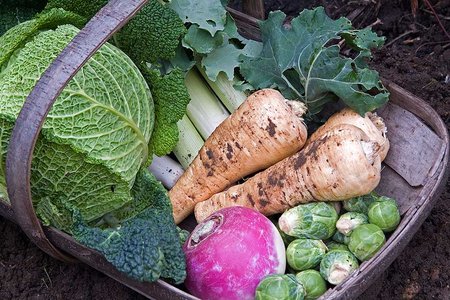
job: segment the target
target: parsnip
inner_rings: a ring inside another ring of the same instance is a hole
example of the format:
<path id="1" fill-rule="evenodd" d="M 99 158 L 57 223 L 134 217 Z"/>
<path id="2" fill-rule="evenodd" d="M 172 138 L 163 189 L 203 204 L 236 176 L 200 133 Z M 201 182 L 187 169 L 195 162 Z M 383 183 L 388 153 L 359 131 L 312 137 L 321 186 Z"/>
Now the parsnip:
<path id="1" fill-rule="evenodd" d="M 214 194 L 223 190 L 243 177 L 268 167 L 300 150 L 306 142 L 307 134 L 306 128 L 301 117 L 305 111 L 304 104 L 286 100 L 278 91 L 271 89 L 265 89 L 254 93 L 247 98 L 241 106 L 222 123 L 221 123 L 207 140 L 197 156 L 169 193 L 173 207 L 175 222 L 179 223 L 193 211 L 196 203 L 206 200 Z"/>
<path id="2" fill-rule="evenodd" d="M 386 135 L 387 130 L 383 119 L 376 114 L 377 113 L 367 112 L 363 117 L 353 110 L 349 108 L 344 108 L 344 109 L 334 114 L 327 120 L 325 124 L 320 127 L 311 135 L 306 144 L 307 146 L 312 141 L 317 139 L 336 125 L 345 124 L 353 125 L 364 131 L 370 139 L 377 142 L 380 146 L 380 157 L 382 161 L 385 159 L 390 146 L 389 141 Z"/>
<path id="3" fill-rule="evenodd" d="M 224 207 L 240 205 L 252 208 L 266 215 L 280 213 L 298 204 L 313 201 L 336 201 L 366 194 L 370 192 L 378 185 L 380 178 L 381 164 L 380 153 L 381 147 L 378 142 L 370 139 L 362 130 L 355 126 L 346 124 L 342 124 L 333 127 L 321 136 L 314 140 L 302 150 L 253 176 L 242 184 L 234 186 L 225 191 L 214 195 L 206 201 L 197 204 L 195 208 L 195 217 L 199 223 L 213 212 Z"/>

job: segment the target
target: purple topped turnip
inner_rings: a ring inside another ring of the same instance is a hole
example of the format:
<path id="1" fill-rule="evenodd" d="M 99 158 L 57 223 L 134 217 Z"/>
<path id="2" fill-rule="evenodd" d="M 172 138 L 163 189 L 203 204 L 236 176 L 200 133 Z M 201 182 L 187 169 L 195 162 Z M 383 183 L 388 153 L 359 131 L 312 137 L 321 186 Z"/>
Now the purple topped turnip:
<path id="1" fill-rule="evenodd" d="M 187 264 L 187 276 L 185 284 L 190 293 L 202 299 L 237 299 L 241 300 L 248 299 L 254 299 L 257 285 L 264 277 L 270 274 L 284 274 L 286 265 L 285 248 L 279 232 L 269 219 L 260 213 L 251 209 L 237 206 L 223 209 L 214 213 L 196 227 L 184 245 Z"/>

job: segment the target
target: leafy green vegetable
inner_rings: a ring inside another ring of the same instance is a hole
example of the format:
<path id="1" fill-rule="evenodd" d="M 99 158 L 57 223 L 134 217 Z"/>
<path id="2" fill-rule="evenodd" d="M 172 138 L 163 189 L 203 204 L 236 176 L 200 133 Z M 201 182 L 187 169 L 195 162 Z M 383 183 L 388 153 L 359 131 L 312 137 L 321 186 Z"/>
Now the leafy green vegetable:
<path id="1" fill-rule="evenodd" d="M 234 78 L 234 69 L 238 66 L 240 61 L 239 58 L 242 52 L 243 51 L 232 44 L 225 44 L 215 49 L 215 51 L 209 54 L 209 55 L 202 59 L 202 66 L 205 67 L 205 71 L 208 76 L 211 80 L 216 81 L 217 77 L 220 72 L 224 72 L 229 80 Z"/>
<path id="2" fill-rule="evenodd" d="M 40 14 L 35 18 L 29 21 L 20 24 L 7 31 L 4 35 L 0 37 L 0 40 L 2 47 L 0 47 L 0 73 L 4 67 L 5 68 L 4 64 L 8 63 L 14 52 L 24 46 L 30 39 L 41 31 L 48 29 L 53 29 L 60 25 L 67 24 L 71 24 L 75 26 L 80 27 L 87 21 L 82 17 L 76 14 L 68 12 L 62 9 L 53 9 L 45 13 Z"/>
<path id="3" fill-rule="evenodd" d="M 193 52 L 195 59 L 200 62 L 209 80 L 215 82 L 222 71 L 230 81 L 235 77 L 235 69 L 239 67 L 241 61 L 240 56 L 244 53 L 243 45 L 249 42 L 238 33 L 236 24 L 230 14 L 226 12 L 224 4 L 217 0 L 213 1 L 205 0 L 201 1 L 183 0 L 172 0 L 169 5 L 175 10 L 188 27 L 188 31 L 183 40 L 182 45 Z M 208 25 L 203 27 L 205 20 Z M 183 9 L 188 6 L 190 9 Z M 211 24 L 213 29 L 211 32 Z"/>
<path id="4" fill-rule="evenodd" d="M 347 236 L 343 234 L 339 231 L 337 231 L 333 234 L 332 239 L 332 240 L 336 242 L 341 244 L 348 245 L 350 238 Z"/>
<path id="5" fill-rule="evenodd" d="M 343 201 L 343 208 L 349 212 L 356 212 L 360 213 L 367 214 L 369 206 L 373 203 L 378 196 L 375 192 L 371 192 L 371 193 L 362 196 L 356 197 L 346 200 Z"/>
<path id="6" fill-rule="evenodd" d="M 305 297 L 305 289 L 301 283 L 297 279 L 294 274 L 274 274 L 264 277 L 263 279 L 258 285 L 256 289 L 255 296 L 255 300 L 303 300 Z"/>
<path id="7" fill-rule="evenodd" d="M 160 60 L 168 60 L 174 57 L 181 38 L 186 33 L 186 29 L 177 14 L 166 5 L 161 4 L 159 0 L 150 0 L 135 17 L 130 20 L 114 37 L 116 45 L 131 57 L 135 63 L 139 65 L 146 62 L 154 63 Z"/>
<path id="8" fill-rule="evenodd" d="M 293 241 L 297 238 L 292 236 L 291 236 L 287 234 L 279 228 L 279 226 L 278 221 L 274 220 L 272 220 L 272 221 L 276 227 L 281 236 L 283 240 L 283 242 L 286 248 L 292 241 Z"/>
<path id="9" fill-rule="evenodd" d="M 70 11 L 78 14 L 88 19 L 92 18 L 100 9 L 108 3 L 108 0 L 101 0 L 79 1 L 55 0 L 49 0 L 47 4 L 46 9 L 61 8 L 67 11 Z"/>
<path id="10" fill-rule="evenodd" d="M 364 224 L 355 228 L 350 236 L 350 240 L 348 244 L 349 250 L 361 261 L 365 261 L 373 257 L 384 244 L 386 240 L 383 231 L 377 226 L 373 224 Z"/>
<path id="11" fill-rule="evenodd" d="M 114 35 L 112 42 L 127 54 L 136 64 L 144 74 L 155 100 L 155 130 L 149 146 L 149 163 L 153 154 L 160 156 L 171 152 L 178 141 L 178 131 L 176 124 L 186 112 L 186 107 L 189 101 L 189 96 L 182 78 L 183 74 L 178 71 L 166 71 L 162 68 L 168 63 L 164 61 L 174 59 L 180 42 L 186 31 L 183 23 L 175 12 L 168 6 L 157 0 L 150 0 L 119 32 Z M 63 8 L 79 14 L 90 19 L 100 8 L 106 4 L 107 0 L 92 0 L 87 7 L 84 1 L 50 0 L 46 8 L 58 7 Z M 151 63 L 156 66 L 150 70 L 147 63 Z"/>
<path id="12" fill-rule="evenodd" d="M 51 109 L 36 144 L 32 166 L 31 187 L 37 213 L 43 222 L 69 232 L 82 243 L 101 252 L 117 269 L 138 280 L 153 281 L 161 277 L 173 279 L 178 284 L 185 279 L 185 261 L 180 242 L 180 233 L 173 220 L 171 204 L 165 189 L 145 168 L 150 154 L 149 144 L 154 125 L 154 106 L 150 90 L 143 76 L 128 56 L 113 45 L 106 43 L 71 80 Z M 78 32 L 77 28 L 71 25 L 60 25 L 72 21 L 84 23 L 84 18 L 59 8 L 49 10 L 36 18 L 16 26 L 1 37 L 0 68 L 0 194 L 3 189 L 5 156 L 12 128 L 26 97 L 49 65 Z M 169 90 L 171 81 L 177 84 L 184 78 L 174 71 L 172 77 L 164 77 L 162 82 Z M 180 93 L 171 97 L 182 97 Z"/>
<path id="13" fill-rule="evenodd" d="M 297 280 L 304 286 L 306 293 L 305 300 L 315 299 L 319 298 L 323 294 L 326 292 L 327 288 L 326 283 L 318 271 L 310 269 L 311 270 L 306 270 L 299 272 L 296 276 Z"/>
<path id="14" fill-rule="evenodd" d="M 121 224 L 115 228 L 102 229 L 88 226 L 84 224 L 79 213 L 75 212 L 75 223 L 72 231 L 75 238 L 83 244 L 99 251 L 119 270 L 125 273 L 132 278 L 142 281 L 154 281 L 160 277 L 173 279 L 177 284 L 184 281 L 186 274 L 185 260 L 180 241 L 179 232 L 173 220 L 171 204 L 166 191 L 162 185 L 156 180 L 152 174 L 145 170 L 139 173 L 132 190 L 133 201 L 123 209 L 115 213 L 119 219 L 129 218 Z"/>
<path id="15" fill-rule="evenodd" d="M 216 48 L 223 44 L 224 40 L 224 36 L 220 33 L 215 35 L 216 36 L 211 36 L 208 31 L 200 29 L 198 25 L 192 24 L 188 29 L 186 34 L 183 40 L 183 46 L 188 49 L 195 51 L 200 54 L 206 54 L 212 52 Z"/>
<path id="16" fill-rule="evenodd" d="M 40 215 L 51 221 L 51 214 L 64 215 L 64 204 L 70 204 L 79 209 L 84 219 L 89 222 L 101 217 L 105 214 L 121 207 L 131 200 L 130 191 L 139 168 L 146 163 L 148 155 L 148 145 L 154 122 L 154 112 L 153 103 L 148 86 L 137 68 L 125 54 L 112 45 L 105 44 L 74 77 L 56 101 L 45 122 L 34 153 L 31 183 L 33 196 Z M 9 31 L 0 38 L 0 43 L 6 51 L 0 53 L 0 60 L 3 64 L 0 74 L 0 119 L 2 123 L 1 147 L 2 171 L 4 171 L 5 155 L 10 136 L 10 131 L 26 98 L 44 71 L 68 43 L 77 34 L 78 29 L 71 25 L 62 25 L 53 30 L 48 29 L 68 20 L 76 19 L 73 15 L 58 9 L 41 15 L 36 19 L 22 23 Z M 42 199 L 52 199 L 45 204 L 38 205 Z M 4 183 L 4 172 L 0 177 Z M 64 19 L 64 12 L 70 17 Z"/>
<path id="17" fill-rule="evenodd" d="M 341 215 L 338 220 L 336 224 L 336 227 L 339 232 L 347 236 L 350 236 L 351 232 L 358 226 L 362 224 L 366 224 L 368 223 L 368 219 L 367 215 L 361 213 L 353 212 L 348 212 L 346 213 Z"/>
<path id="18" fill-rule="evenodd" d="M 6 157 L 9 141 L 10 136 L 12 131 L 12 127 L 10 123 L 5 121 L 0 118 L 0 199 L 9 202 L 8 195 L 7 196 L 6 178 L 2 175 L 5 174 L 5 167 Z"/>
<path id="19" fill-rule="evenodd" d="M 393 199 L 385 196 L 381 196 L 376 198 L 374 202 L 369 206 L 368 213 L 368 218 L 370 223 L 376 225 L 381 228 L 385 232 L 390 232 L 395 230 L 400 222 L 400 212 L 397 205 L 396 201 Z"/>
<path id="20" fill-rule="evenodd" d="M 149 62 L 154 63 L 160 60 L 169 59 L 175 56 L 175 51 L 179 44 L 181 37 L 185 34 L 186 30 L 183 23 L 178 17 L 176 13 L 166 5 L 157 0 L 150 0 L 119 32 L 115 34 L 113 39 L 114 43 L 130 57 L 139 67 L 141 63 Z M 98 10 L 108 3 L 108 0 L 93 0 L 88 2 L 81 0 L 74 1 L 70 0 L 49 0 L 46 9 L 61 8 L 78 14 L 89 19 L 93 17 Z"/>
<path id="21" fill-rule="evenodd" d="M 190 232 L 186 230 L 182 229 L 179 227 L 177 227 L 177 229 L 180 239 L 181 245 L 182 245 L 186 242 L 190 235 Z"/>
<path id="22" fill-rule="evenodd" d="M 176 123 L 182 118 L 186 111 L 186 107 L 190 100 L 189 94 L 184 84 L 184 72 L 177 68 L 166 75 L 161 76 L 159 71 L 148 68 L 143 74 L 147 81 L 151 84 L 150 87 L 155 104 L 155 110 L 156 118 L 155 127 L 150 141 L 151 151 L 159 156 L 165 155 L 171 152 L 177 144 L 178 140 L 179 130 Z"/>
<path id="23" fill-rule="evenodd" d="M 327 17 L 322 6 L 312 10 L 305 10 L 297 17 L 293 19 L 289 26 L 283 24 L 287 15 L 279 11 L 270 13 L 266 21 L 261 22 L 261 29 L 263 45 L 263 52 L 250 54 L 245 57 L 240 70 L 245 79 L 256 89 L 271 87 L 278 88 L 287 99 L 299 99 L 308 105 L 309 113 L 314 114 L 321 110 L 325 103 L 341 98 L 349 106 L 361 114 L 379 107 L 388 100 L 388 92 L 381 84 L 377 72 L 364 68 L 363 60 L 371 55 L 369 47 L 378 47 L 382 45 L 384 39 L 372 34 L 368 34 L 368 30 L 360 31 L 352 29 L 350 21 L 344 17 L 334 21 Z M 342 37 L 358 54 L 357 60 L 340 56 L 340 47 L 335 42 Z"/>
<path id="24" fill-rule="evenodd" d="M 305 270 L 316 267 L 320 262 L 323 257 L 327 251 L 327 247 L 325 245 L 321 240 L 307 239 L 296 239 L 289 244 L 286 251 L 286 255 L 287 261 L 290 267 L 297 271 Z"/>
<path id="25" fill-rule="evenodd" d="M 330 238 L 336 230 L 336 223 L 338 219 L 338 215 L 333 205 L 325 202 L 315 202 L 313 203 L 301 204 L 290 209 L 284 212 L 279 219 L 279 226 L 282 231 L 291 236 L 302 238 L 316 239 L 317 240 Z"/>
<path id="26" fill-rule="evenodd" d="M 226 19 L 226 11 L 220 0 L 196 1 L 198 0 L 171 0 L 168 5 L 179 15 L 181 19 L 192 24 L 197 24 L 200 29 L 207 30 L 212 37 L 219 31 L 224 30 Z"/>
<path id="27" fill-rule="evenodd" d="M 331 240 L 327 242 L 326 241 L 326 245 L 329 251 L 336 250 L 344 250 L 349 251 L 348 246 L 345 244 L 341 243 Z"/>
<path id="28" fill-rule="evenodd" d="M 334 285 L 341 283 L 343 281 L 355 271 L 360 266 L 356 258 L 351 252 L 343 250 L 332 250 L 325 255 L 320 264 L 320 273 L 325 280 Z"/>

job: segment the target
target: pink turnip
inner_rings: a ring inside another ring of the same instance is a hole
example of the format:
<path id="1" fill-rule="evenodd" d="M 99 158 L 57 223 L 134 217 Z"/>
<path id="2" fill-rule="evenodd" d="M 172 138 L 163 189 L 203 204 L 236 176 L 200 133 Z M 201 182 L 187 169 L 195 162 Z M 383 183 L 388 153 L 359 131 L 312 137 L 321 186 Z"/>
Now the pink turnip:
<path id="1" fill-rule="evenodd" d="M 197 226 L 193 231 L 183 247 L 186 256 L 187 266 L 187 277 L 184 283 L 190 293 L 202 299 L 229 299 L 254 299 L 256 287 L 265 276 L 271 274 L 280 274 L 285 273 L 286 261 L 284 244 L 278 231 L 269 219 L 260 213 L 248 208 L 236 206 L 222 209 L 214 213 Z"/>

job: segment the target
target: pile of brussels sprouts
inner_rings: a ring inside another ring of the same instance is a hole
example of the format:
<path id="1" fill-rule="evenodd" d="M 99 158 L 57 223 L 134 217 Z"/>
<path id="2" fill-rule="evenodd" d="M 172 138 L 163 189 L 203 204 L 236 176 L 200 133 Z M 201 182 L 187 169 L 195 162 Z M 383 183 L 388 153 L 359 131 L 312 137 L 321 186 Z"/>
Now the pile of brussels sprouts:
<path id="1" fill-rule="evenodd" d="M 327 291 L 327 282 L 332 285 L 337 285 L 349 276 L 359 267 L 359 263 L 370 259 L 384 244 L 386 240 L 385 233 L 393 232 L 400 222 L 400 213 L 395 200 L 384 196 L 380 196 L 373 192 L 367 195 L 350 199 L 342 202 L 345 212 L 339 216 L 340 208 L 340 202 L 334 203 L 319 202 L 300 205 L 290 209 L 283 213 L 279 219 L 277 224 L 286 247 L 286 256 L 289 274 L 268 275 L 261 281 L 256 290 L 256 299 L 280 299 L 316 299 Z"/>

